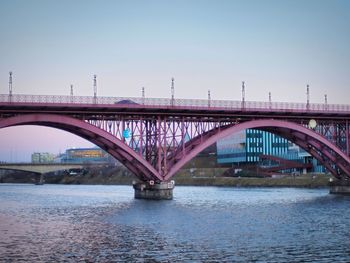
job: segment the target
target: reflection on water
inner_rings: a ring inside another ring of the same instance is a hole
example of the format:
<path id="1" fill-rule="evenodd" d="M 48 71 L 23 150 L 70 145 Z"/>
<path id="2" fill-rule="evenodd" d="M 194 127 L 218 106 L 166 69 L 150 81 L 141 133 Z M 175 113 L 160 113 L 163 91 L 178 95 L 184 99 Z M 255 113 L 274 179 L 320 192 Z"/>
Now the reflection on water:
<path id="1" fill-rule="evenodd" d="M 0 185 L 0 262 L 56 262 L 60 261 L 73 262 L 187 262 L 191 261 L 202 262 L 323 262 L 350 262 L 350 197 L 344 197 L 329 195 L 326 189 L 317 190 L 282 188 L 226 188 L 204 187 L 176 187 L 174 194 L 176 198 L 172 201 L 156 201 L 134 200 L 132 188 L 127 186 L 73 186 L 51 185 L 38 186 L 26 185 Z"/>

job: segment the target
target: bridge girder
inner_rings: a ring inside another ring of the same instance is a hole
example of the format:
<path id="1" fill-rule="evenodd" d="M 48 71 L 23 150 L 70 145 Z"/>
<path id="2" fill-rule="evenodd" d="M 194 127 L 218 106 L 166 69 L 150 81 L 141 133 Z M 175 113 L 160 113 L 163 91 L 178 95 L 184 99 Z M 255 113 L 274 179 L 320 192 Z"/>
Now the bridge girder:
<path id="1" fill-rule="evenodd" d="M 23 171 L 31 172 L 37 174 L 41 174 L 58 171 L 61 171 L 74 168 L 82 168 L 85 166 L 82 164 L 60 164 L 52 163 L 48 164 L 32 163 L 13 163 L 9 164 L 5 163 L 4 164 L 0 164 L 0 169 L 6 170 Z"/>

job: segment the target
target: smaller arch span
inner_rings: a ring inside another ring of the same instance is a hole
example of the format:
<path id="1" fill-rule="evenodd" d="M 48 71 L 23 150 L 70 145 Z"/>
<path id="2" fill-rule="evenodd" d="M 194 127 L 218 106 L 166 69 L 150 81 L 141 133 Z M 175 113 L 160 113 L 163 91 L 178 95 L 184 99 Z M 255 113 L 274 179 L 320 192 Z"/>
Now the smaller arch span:
<path id="1" fill-rule="evenodd" d="M 165 177 L 165 180 L 169 180 L 176 172 L 199 153 L 219 140 L 237 132 L 248 129 L 265 129 L 272 133 L 276 133 L 305 149 L 309 153 L 316 158 L 336 177 L 341 179 L 344 176 L 350 178 L 350 158 L 338 147 L 321 135 L 297 123 L 271 119 L 262 119 L 243 122 L 238 124 L 230 124 L 226 126 L 217 128 L 206 133 L 202 134 L 202 138 L 196 137 L 189 141 L 186 145 L 186 153 L 184 156 L 180 151 L 171 159 L 179 161 L 174 162 L 169 172 Z M 304 140 L 306 140 L 306 144 L 301 142 L 304 142 L 300 136 L 304 136 Z M 339 168 L 337 169 L 332 168 L 335 164 Z M 293 134 L 295 136 L 286 136 L 289 134 Z M 340 174 L 340 169 L 344 173 Z"/>
<path id="2" fill-rule="evenodd" d="M 35 125 L 55 128 L 69 132 L 85 139 L 93 143 L 109 153 L 118 160 L 120 161 L 141 180 L 150 180 L 163 181 L 163 179 L 159 173 L 144 159 L 123 142 L 116 137 L 106 131 L 105 131 L 82 120 L 66 116 L 53 114 L 27 114 L 1 119 L 0 120 L 0 128 L 10 127 L 24 125 Z"/>

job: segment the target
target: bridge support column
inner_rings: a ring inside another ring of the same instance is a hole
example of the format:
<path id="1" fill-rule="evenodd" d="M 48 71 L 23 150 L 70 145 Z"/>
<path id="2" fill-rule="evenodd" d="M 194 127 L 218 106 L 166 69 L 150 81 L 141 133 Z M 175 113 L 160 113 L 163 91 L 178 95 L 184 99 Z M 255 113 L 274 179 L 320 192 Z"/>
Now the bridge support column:
<path id="1" fill-rule="evenodd" d="M 171 181 L 167 182 L 162 182 L 158 183 L 148 182 L 133 182 L 133 187 L 135 191 L 135 198 L 138 199 L 159 200 L 169 200 L 173 199 L 173 190 L 175 186 L 175 182 L 174 181 Z"/>
<path id="2" fill-rule="evenodd" d="M 39 180 L 34 183 L 37 185 L 43 185 L 44 183 L 44 175 L 45 174 L 41 173 L 39 178 L 37 179 Z"/>
<path id="3" fill-rule="evenodd" d="M 331 181 L 329 185 L 330 187 L 330 194 L 337 194 L 346 195 L 350 195 L 350 180 L 334 180 L 336 181 Z"/>

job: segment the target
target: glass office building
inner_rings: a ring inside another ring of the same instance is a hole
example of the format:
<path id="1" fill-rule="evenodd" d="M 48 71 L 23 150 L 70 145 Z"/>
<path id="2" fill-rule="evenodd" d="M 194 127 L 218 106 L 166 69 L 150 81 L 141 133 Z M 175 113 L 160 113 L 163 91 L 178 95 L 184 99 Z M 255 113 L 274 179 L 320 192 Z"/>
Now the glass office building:
<path id="1" fill-rule="evenodd" d="M 257 130 L 252 129 L 248 129 L 246 132 L 246 162 L 256 162 L 260 161 L 259 155 L 270 155 L 279 156 L 284 155 L 288 153 L 288 149 L 291 144 L 289 141 L 274 134 L 268 132 Z"/>
<path id="2" fill-rule="evenodd" d="M 260 158 L 261 155 L 271 155 L 290 160 L 306 163 L 313 163 L 313 172 L 324 172 L 324 167 L 319 164 L 312 156 L 298 146 L 279 136 L 268 132 L 252 129 L 248 129 L 229 136 L 217 142 L 217 163 L 222 164 L 253 163 L 261 161 Z"/>
<path id="3" fill-rule="evenodd" d="M 218 163 L 234 163 L 245 162 L 247 161 L 246 154 L 246 132 L 245 130 L 238 133 L 228 136 L 221 140 L 216 143 L 217 151 L 217 159 Z"/>
<path id="4" fill-rule="evenodd" d="M 278 156 L 285 155 L 292 144 L 287 140 L 276 135 L 265 131 L 251 129 L 247 129 L 238 133 L 233 134 L 217 142 L 217 153 L 218 163 L 225 163 L 248 162 L 256 162 L 260 161 L 259 155 L 273 155 Z"/>

